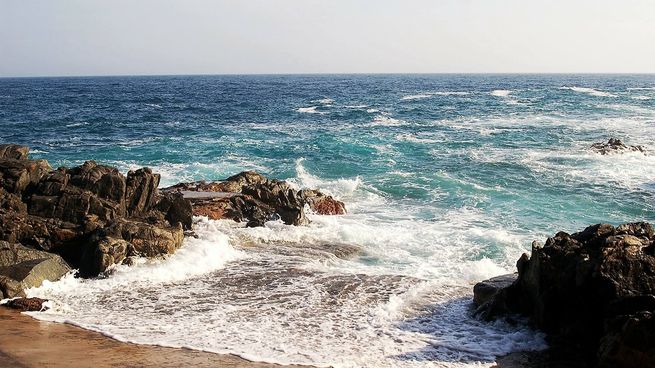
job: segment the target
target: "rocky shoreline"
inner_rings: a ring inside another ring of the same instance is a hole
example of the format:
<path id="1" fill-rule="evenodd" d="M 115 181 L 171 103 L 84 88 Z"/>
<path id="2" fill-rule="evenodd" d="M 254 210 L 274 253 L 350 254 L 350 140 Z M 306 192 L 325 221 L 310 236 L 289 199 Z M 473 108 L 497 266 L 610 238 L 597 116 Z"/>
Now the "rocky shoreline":
<path id="1" fill-rule="evenodd" d="M 39 286 L 45 280 L 57 280 L 75 268 L 79 277 L 94 277 L 107 271 L 117 264 L 131 264 L 136 257 L 156 258 L 174 253 L 182 244 L 185 236 L 193 236 L 192 219 L 193 215 L 206 216 L 212 219 L 231 219 L 252 226 L 263 226 L 266 221 L 280 219 L 288 225 L 305 225 L 310 223 L 305 214 L 305 207 L 319 214 L 342 214 L 346 212 L 344 204 L 316 190 L 296 190 L 284 181 L 271 180 L 255 172 L 242 172 L 223 181 L 210 182 L 182 183 L 169 188 L 159 189 L 160 176 L 147 168 L 131 171 L 124 175 L 115 168 L 88 161 L 77 167 L 52 169 L 46 160 L 29 160 L 29 147 L 16 145 L 0 145 L 0 298 L 24 297 L 26 288 Z M 39 309 L 38 304 L 33 301 L 15 305 L 20 309 L 29 310 Z"/>
<path id="2" fill-rule="evenodd" d="M 641 222 L 621 225 L 617 227 L 607 224 L 594 225 L 574 234 L 561 232 L 547 239 L 544 245 L 533 242 L 531 255 L 524 254 L 517 262 L 517 273 L 498 277 L 479 283 L 474 288 L 474 302 L 478 306 L 475 314 L 487 320 L 499 318 L 511 319 L 515 315 L 527 316 L 534 326 L 548 334 L 551 347 L 546 353 L 526 354 L 514 354 L 506 358 L 506 366 L 512 366 L 512 361 L 522 361 L 541 366 L 635 367 L 655 367 L 655 231 L 650 224 Z"/>
<path id="3" fill-rule="evenodd" d="M 29 147 L 14 145 L 0 145 L 0 298 L 25 297 L 24 289 L 40 286 L 44 280 L 54 281 L 76 269 L 78 277 L 96 277 L 108 272 L 117 264 L 132 264 L 136 257 L 158 258 L 174 253 L 182 244 L 185 237 L 193 235 L 193 216 L 234 220 L 248 227 L 264 226 L 267 221 L 279 220 L 288 225 L 303 226 L 309 223 L 306 210 L 323 215 L 346 214 L 345 204 L 315 189 L 296 190 L 286 182 L 267 178 L 253 171 L 246 171 L 220 181 L 182 183 L 159 190 L 160 176 L 146 167 L 123 175 L 115 168 L 88 161 L 77 167 L 52 169 L 46 160 L 29 160 Z M 649 223 L 632 223 L 615 227 L 605 224 L 594 225 L 574 234 L 559 232 L 543 244 L 533 243 L 531 255 L 524 254 L 517 262 L 517 273 L 494 278 L 477 284 L 474 289 L 475 316 L 489 321 L 500 318 L 510 321 L 517 315 L 528 317 L 533 326 L 549 334 L 550 349 L 544 352 L 510 354 L 498 359 L 498 367 L 542 366 L 575 367 L 655 367 L 655 232 Z M 43 300 L 20 298 L 7 302 L 6 306 L 25 311 L 38 311 L 44 308 Z M 640 149 L 611 141 L 593 148 L 603 155 L 615 151 Z"/>

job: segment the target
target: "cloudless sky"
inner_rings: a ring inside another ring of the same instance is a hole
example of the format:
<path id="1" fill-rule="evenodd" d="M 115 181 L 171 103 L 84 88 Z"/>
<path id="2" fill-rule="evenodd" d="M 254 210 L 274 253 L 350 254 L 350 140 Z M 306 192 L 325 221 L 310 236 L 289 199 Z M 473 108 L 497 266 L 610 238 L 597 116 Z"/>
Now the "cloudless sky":
<path id="1" fill-rule="evenodd" d="M 0 76 L 186 74 L 263 73 L 374 73 L 529 72 L 655 72 L 655 0 L 323 0 L 178 0 L 0 0 Z"/>

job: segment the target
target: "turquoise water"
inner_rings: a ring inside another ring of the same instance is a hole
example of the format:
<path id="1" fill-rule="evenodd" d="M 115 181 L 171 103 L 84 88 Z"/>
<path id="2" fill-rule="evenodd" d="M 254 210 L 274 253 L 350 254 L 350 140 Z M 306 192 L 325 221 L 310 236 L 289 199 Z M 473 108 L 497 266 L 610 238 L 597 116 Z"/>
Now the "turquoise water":
<path id="1" fill-rule="evenodd" d="M 407 366 L 490 365 L 496 355 L 544 345 L 539 335 L 523 327 L 484 324 L 468 317 L 470 287 L 475 280 L 513 270 L 515 261 L 531 242 L 561 230 L 576 231 L 590 224 L 655 220 L 655 155 L 634 152 L 603 156 L 589 151 L 589 145 L 614 137 L 655 150 L 655 75 L 323 75 L 315 76 L 206 76 L 0 79 L 0 141 L 30 145 L 34 157 L 47 158 L 53 166 L 78 164 L 89 158 L 127 170 L 147 165 L 162 173 L 163 185 L 192 180 L 222 178 L 250 168 L 301 186 L 319 187 L 345 201 L 350 214 L 339 217 L 312 216 L 312 226 L 296 229 L 272 222 L 262 229 L 244 229 L 237 224 L 199 220 L 200 244 L 188 244 L 187 254 L 160 264 L 118 270 L 111 285 L 73 279 L 38 292 L 59 298 L 60 309 L 46 318 L 71 321 L 125 340 L 233 353 L 259 360 L 342 366 Z M 163 316 L 144 295 L 161 295 L 164 287 L 172 302 L 193 292 L 199 300 L 194 313 L 167 322 L 171 330 L 161 327 Z M 181 278 L 155 277 L 137 294 L 117 294 L 118 285 L 158 269 L 164 276 L 188 263 L 205 265 Z M 342 260 L 319 251 L 315 254 L 302 250 L 327 244 L 352 245 L 363 250 L 356 259 Z M 253 285 L 247 274 L 270 278 L 269 288 Z M 330 294 L 345 283 L 358 285 L 357 292 Z M 119 297 L 128 298 L 149 312 L 133 311 Z M 217 259 L 207 264 L 192 256 L 194 250 Z M 100 317 L 109 313 L 122 315 L 126 325 Z M 207 290 L 222 290 L 222 297 L 207 294 Z M 194 328 L 205 312 L 204 328 Z M 358 350 L 365 340 L 370 354 Z M 267 325 L 265 339 L 259 331 Z"/>

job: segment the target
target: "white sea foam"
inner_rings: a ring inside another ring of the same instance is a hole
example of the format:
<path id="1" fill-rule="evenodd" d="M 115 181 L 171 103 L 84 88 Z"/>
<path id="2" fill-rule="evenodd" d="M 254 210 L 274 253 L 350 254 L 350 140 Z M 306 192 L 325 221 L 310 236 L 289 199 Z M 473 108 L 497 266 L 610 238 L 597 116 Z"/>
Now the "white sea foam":
<path id="1" fill-rule="evenodd" d="M 65 127 L 75 127 L 84 126 L 90 124 L 87 122 L 76 122 L 74 123 L 66 124 Z"/>
<path id="2" fill-rule="evenodd" d="M 314 101 L 314 102 L 325 105 L 330 105 L 334 103 L 334 100 L 330 98 L 324 98 Z"/>
<path id="3" fill-rule="evenodd" d="M 414 100 L 428 98 L 432 96 L 432 94 L 416 94 L 414 95 L 410 95 L 404 96 L 400 99 L 403 100 Z"/>
<path id="4" fill-rule="evenodd" d="M 630 98 L 637 100 L 649 100 L 653 98 L 648 96 L 643 96 L 641 95 L 639 96 L 633 96 Z"/>
<path id="5" fill-rule="evenodd" d="M 317 106 L 311 106 L 309 107 L 301 107 L 296 110 L 298 112 L 303 113 L 318 114 L 322 114 L 325 112 L 321 112 L 317 111 Z"/>
<path id="6" fill-rule="evenodd" d="M 526 238 L 509 229 L 491 228 L 479 211 L 471 208 L 455 209 L 431 221 L 414 217 L 414 208 L 388 202 L 384 195 L 358 178 L 324 179 L 310 173 L 300 158 L 296 164 L 297 175 L 290 179 L 296 186 L 319 188 L 346 201 L 350 213 L 340 216 L 321 216 L 310 214 L 311 225 L 296 227 L 270 221 L 262 228 L 247 228 L 235 222 L 200 219 L 196 225 L 197 239 L 187 239 L 183 248 L 165 261 L 145 261 L 131 267 L 118 266 L 108 278 L 92 280 L 67 278 L 28 291 L 29 295 L 45 297 L 55 301 L 52 311 L 32 314 L 37 318 L 73 323 L 125 341 L 237 354 L 249 359 L 286 364 L 295 363 L 340 367 L 459 367 L 491 365 L 495 356 L 518 350 L 543 348 L 543 337 L 531 330 L 501 323 L 490 324 L 470 318 L 470 282 L 509 271 L 517 256 L 525 250 Z M 491 260 L 479 255 L 482 243 L 490 239 L 507 253 L 506 260 Z M 348 260 L 337 257 L 339 245 L 358 248 L 360 252 Z"/>
<path id="7" fill-rule="evenodd" d="M 585 93 L 592 96 L 599 97 L 617 97 L 617 96 L 608 92 L 598 90 L 593 88 L 572 86 L 574 87 L 561 87 L 561 89 L 567 89 L 572 91 L 581 93 Z"/>
<path id="8" fill-rule="evenodd" d="M 159 109 L 163 107 L 159 104 L 149 103 L 145 103 L 146 106 L 155 108 Z"/>
<path id="9" fill-rule="evenodd" d="M 497 97 L 507 97 L 514 91 L 508 90 L 495 90 L 489 93 L 492 94 L 490 95 Z"/>
<path id="10" fill-rule="evenodd" d="M 374 126 L 401 126 L 406 125 L 406 122 L 402 120 L 393 118 L 390 116 L 383 114 L 374 117 L 374 119 L 371 125 Z"/>

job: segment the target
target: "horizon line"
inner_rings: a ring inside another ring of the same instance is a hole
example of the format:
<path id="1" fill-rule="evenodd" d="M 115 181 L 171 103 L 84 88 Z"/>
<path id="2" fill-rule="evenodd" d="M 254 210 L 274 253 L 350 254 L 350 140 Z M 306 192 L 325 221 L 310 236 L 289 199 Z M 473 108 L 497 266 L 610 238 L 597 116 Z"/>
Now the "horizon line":
<path id="1" fill-rule="evenodd" d="M 318 76 L 341 75 L 655 75 L 655 72 L 310 72 L 306 73 L 191 73 L 169 74 L 99 74 L 95 75 L 89 74 L 51 75 L 0 75 L 0 79 L 57 78 L 81 78 L 122 77 L 182 77 L 205 76 Z"/>

